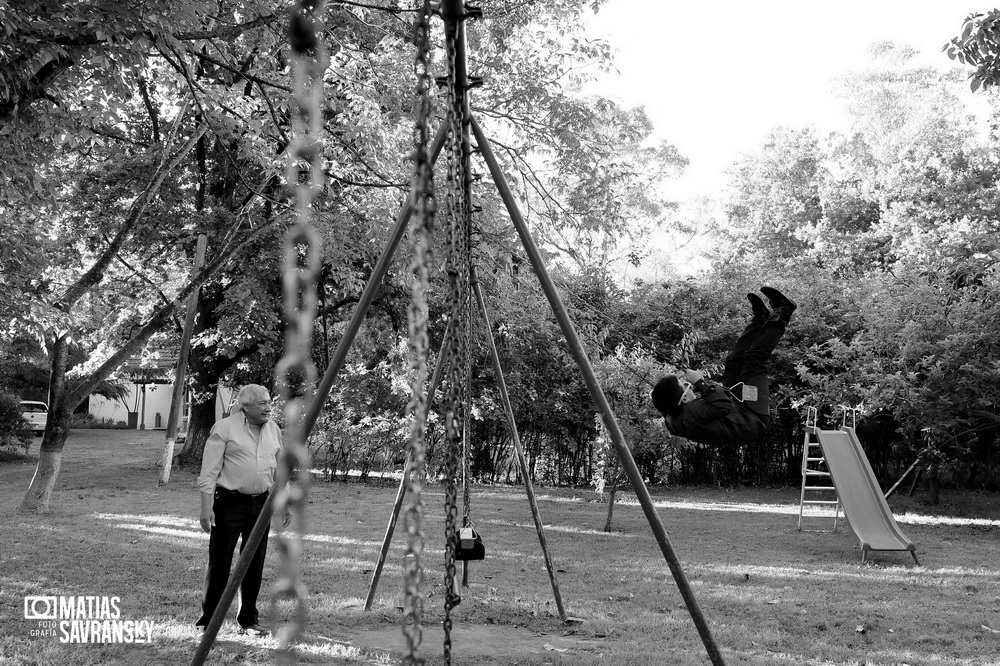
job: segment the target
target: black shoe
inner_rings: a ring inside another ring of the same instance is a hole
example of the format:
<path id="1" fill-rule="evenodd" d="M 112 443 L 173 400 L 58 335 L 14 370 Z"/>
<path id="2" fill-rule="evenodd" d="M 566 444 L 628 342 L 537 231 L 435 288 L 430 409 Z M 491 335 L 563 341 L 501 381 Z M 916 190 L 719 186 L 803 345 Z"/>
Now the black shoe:
<path id="1" fill-rule="evenodd" d="M 762 299 L 754 293 L 749 293 L 746 295 L 752 307 L 752 313 L 754 318 L 761 317 L 767 318 L 772 314 L 765 305 Z"/>
<path id="2" fill-rule="evenodd" d="M 270 635 L 270 631 L 261 625 L 255 623 L 255 624 L 245 627 L 241 627 L 238 631 L 239 634 L 244 634 L 256 637 L 265 637 Z"/>
<path id="3" fill-rule="evenodd" d="M 781 310 L 789 316 L 793 313 L 797 306 L 792 300 L 788 298 L 775 288 L 767 286 L 762 286 L 760 290 L 768 300 L 772 310 Z"/>

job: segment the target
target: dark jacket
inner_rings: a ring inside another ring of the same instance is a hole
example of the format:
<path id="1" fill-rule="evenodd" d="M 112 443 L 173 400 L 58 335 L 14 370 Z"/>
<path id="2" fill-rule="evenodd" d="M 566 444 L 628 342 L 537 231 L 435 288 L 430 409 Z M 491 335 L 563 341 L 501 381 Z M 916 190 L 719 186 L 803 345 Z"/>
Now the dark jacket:
<path id="1" fill-rule="evenodd" d="M 679 415 L 665 417 L 667 428 L 673 435 L 683 437 L 693 441 L 716 446 L 737 446 L 755 441 L 763 435 L 764 426 L 760 419 L 747 407 L 736 401 L 718 385 L 707 382 L 699 382 L 697 388 L 701 397 L 683 405 Z"/>

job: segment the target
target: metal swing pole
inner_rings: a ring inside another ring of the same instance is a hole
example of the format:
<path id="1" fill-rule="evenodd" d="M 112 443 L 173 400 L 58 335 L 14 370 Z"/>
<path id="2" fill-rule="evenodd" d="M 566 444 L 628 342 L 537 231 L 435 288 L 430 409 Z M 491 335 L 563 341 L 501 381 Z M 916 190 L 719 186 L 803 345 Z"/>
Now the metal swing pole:
<path id="1" fill-rule="evenodd" d="M 884 498 L 888 500 L 898 487 L 907 477 L 922 461 L 922 455 L 918 455 L 914 461 L 893 486 L 885 493 Z M 919 475 L 919 471 L 918 475 L 914 477 L 914 486 Z M 912 496 L 912 486 L 910 493 Z"/>
<path id="2" fill-rule="evenodd" d="M 387 526 L 383 541 L 370 584 L 364 608 L 365 612 L 371 609 L 394 532 L 409 483 L 410 467 L 411 460 L 407 457 L 404 464 L 404 469 L 391 514 Z M 429 413 L 440 378 L 447 350 L 443 342 L 428 388 L 424 414 L 425 423 Z M 445 332 L 444 339 L 446 342 L 451 326 L 450 321 Z"/>
<path id="3" fill-rule="evenodd" d="M 529 473 L 523 448 L 519 436 L 504 376 L 495 342 L 493 338 L 491 322 L 475 266 L 472 266 L 470 281 L 479 305 L 487 331 L 487 338 L 490 355 L 497 386 L 506 415 L 532 515 L 560 619 L 565 623 L 568 619 L 563 604 L 553 564 L 549 553 L 541 519 Z"/>
<path id="4" fill-rule="evenodd" d="M 475 118 L 470 118 L 470 123 L 480 151 L 489 169 L 499 193 L 505 205 L 535 272 L 595 403 L 602 415 L 603 420 L 634 491 L 704 644 L 711 662 L 716 666 L 724 666 L 725 662 L 669 539 L 638 468 L 623 436 L 612 409 L 605 396 L 571 320 L 548 273 L 541 255 L 519 210 L 515 198 L 489 142 Z"/>

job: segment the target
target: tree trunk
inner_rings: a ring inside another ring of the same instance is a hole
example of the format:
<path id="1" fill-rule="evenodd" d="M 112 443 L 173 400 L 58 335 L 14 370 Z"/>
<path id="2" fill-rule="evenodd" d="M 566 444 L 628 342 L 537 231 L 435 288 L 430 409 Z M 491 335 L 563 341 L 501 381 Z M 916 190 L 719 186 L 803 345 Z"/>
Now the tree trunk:
<path id="1" fill-rule="evenodd" d="M 61 464 L 61 456 L 69 430 L 73 410 L 77 405 L 66 405 L 65 376 L 68 354 L 68 339 L 65 335 L 57 337 L 54 341 L 51 352 L 49 391 L 50 411 L 40 450 L 39 460 L 33 477 L 20 507 L 22 512 L 48 513 L 51 496 Z"/>
<path id="2" fill-rule="evenodd" d="M 191 347 L 188 363 L 192 384 L 192 399 L 190 405 L 186 440 L 183 448 L 174 459 L 183 466 L 195 466 L 200 465 L 205 441 L 215 421 L 215 407 L 218 389 L 218 380 L 220 373 L 219 363 L 214 349 L 200 345 Z M 196 338 L 207 330 L 215 328 L 218 323 L 216 309 L 223 301 L 224 293 L 216 284 L 200 290 L 197 302 L 197 314 L 193 337 Z M 202 396 L 210 396 L 207 400 Z"/>
<path id="3" fill-rule="evenodd" d="M 22 512 L 45 514 L 49 512 L 49 505 L 55 482 L 61 466 L 62 447 L 65 442 L 65 436 L 57 448 L 45 448 L 45 442 L 49 439 L 47 434 L 40 451 L 39 460 L 32 480 L 20 506 Z"/>
<path id="4" fill-rule="evenodd" d="M 606 523 L 603 531 L 610 533 L 612 530 L 612 520 L 616 494 L 621 474 L 620 472 L 616 476 L 611 485 L 609 492 L 608 512 L 607 513 Z"/>
<path id="5" fill-rule="evenodd" d="M 216 398 L 215 392 L 211 392 L 211 398 L 206 400 L 199 400 L 193 399 L 190 404 L 189 418 L 186 439 L 182 451 L 178 454 L 177 459 L 182 466 L 193 467 L 200 466 L 205 443 L 215 422 Z"/>
<path id="6" fill-rule="evenodd" d="M 936 506 L 940 503 L 940 493 L 939 474 L 937 470 L 933 469 L 930 474 L 927 475 L 928 487 L 930 494 L 930 504 Z"/>

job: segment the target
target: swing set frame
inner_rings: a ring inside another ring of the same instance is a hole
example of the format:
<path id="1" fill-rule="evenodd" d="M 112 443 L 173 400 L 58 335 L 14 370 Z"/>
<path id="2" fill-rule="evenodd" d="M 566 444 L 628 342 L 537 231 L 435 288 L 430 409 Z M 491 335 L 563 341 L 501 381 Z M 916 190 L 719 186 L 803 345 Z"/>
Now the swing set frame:
<path id="1" fill-rule="evenodd" d="M 474 137 L 477 151 L 485 163 L 531 265 L 602 419 L 610 439 L 713 666 L 724 666 L 725 662 L 642 477 L 565 306 L 560 297 L 486 134 L 471 112 L 467 92 L 474 85 L 467 72 L 466 20 L 481 16 L 482 11 L 459 0 L 441 0 L 436 12 L 444 21 L 446 43 L 454 59 L 449 77 L 455 89 L 449 92 L 455 107 L 448 112 L 457 115 L 461 129 L 461 154 L 467 175 Z M 419 192 L 411 188 L 341 339 L 303 412 L 298 431 L 303 439 L 308 437 L 339 374 L 418 204 Z M 278 493 L 271 493 L 242 551 L 192 662 L 196 666 L 204 663 L 258 545 L 265 536 Z M 491 361 L 514 444 L 560 617 L 565 623 L 567 618 L 546 543 L 542 526 L 492 334 L 488 334 Z M 370 609 L 403 498 L 411 481 L 408 460 L 365 605 L 366 610 Z M 469 282 L 489 332 L 489 315 L 474 265 L 469 261 Z M 432 166 L 447 141 L 450 129 L 447 120 L 438 130 L 427 152 Z M 424 404 L 428 409 L 439 381 L 446 352 L 441 350 Z M 447 633 L 450 622 L 446 613 L 446 641 L 445 662 L 450 664 Z M 470 194 L 472 178 L 465 178 L 466 195 Z M 424 663 L 414 654 L 410 654 L 408 663 Z"/>

